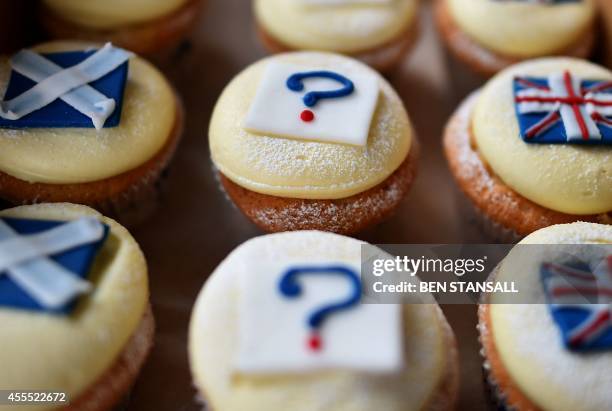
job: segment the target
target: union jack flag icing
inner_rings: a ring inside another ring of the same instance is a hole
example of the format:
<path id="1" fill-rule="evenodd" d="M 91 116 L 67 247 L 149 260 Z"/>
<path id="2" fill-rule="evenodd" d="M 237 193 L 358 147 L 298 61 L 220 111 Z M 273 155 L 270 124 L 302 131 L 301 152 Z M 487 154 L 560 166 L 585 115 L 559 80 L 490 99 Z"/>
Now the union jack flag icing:
<path id="1" fill-rule="evenodd" d="M 583 80 L 566 71 L 552 74 L 546 78 L 516 77 L 514 81 L 514 96 L 521 137 L 526 142 L 531 143 L 554 144 L 612 144 L 612 81 Z"/>
<path id="2" fill-rule="evenodd" d="M 541 276 L 545 292 L 553 319 L 559 328 L 565 345 L 570 349 L 576 351 L 585 351 L 603 349 L 612 349 L 612 254 L 594 269 L 585 263 L 568 264 L 544 263 L 541 267 Z"/>

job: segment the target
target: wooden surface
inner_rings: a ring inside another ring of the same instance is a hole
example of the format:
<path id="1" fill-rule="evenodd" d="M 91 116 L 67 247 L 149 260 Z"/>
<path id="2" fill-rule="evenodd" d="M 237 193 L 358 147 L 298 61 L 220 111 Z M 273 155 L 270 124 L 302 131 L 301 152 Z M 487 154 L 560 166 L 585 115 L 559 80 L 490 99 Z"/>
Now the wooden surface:
<path id="1" fill-rule="evenodd" d="M 221 260 L 235 247 L 246 240 L 261 233 L 224 198 L 213 175 L 207 143 L 208 122 L 214 103 L 227 82 L 244 67 L 266 55 L 256 38 L 249 2 L 245 0 L 208 0 L 198 29 L 189 48 L 163 68 L 182 96 L 187 110 L 187 130 L 172 166 L 163 202 L 157 214 L 145 225 L 132 231 L 146 254 L 150 271 L 152 298 L 157 324 L 157 337 L 153 353 L 133 391 L 128 409 L 142 411 L 199 410 L 189 372 L 186 346 L 189 317 L 194 300 L 207 277 Z M 486 242 L 458 206 L 459 198 L 444 160 L 441 148 L 441 132 L 457 101 L 450 89 L 442 51 L 432 26 L 430 13 L 427 8 L 422 15 L 422 33 L 414 52 L 401 68 L 389 78 L 404 100 L 422 144 L 422 152 L 417 182 L 395 218 L 359 236 L 370 243 L 441 243 Z M 485 410 L 476 331 L 476 306 L 444 306 L 445 312 L 456 334 L 460 349 L 462 378 L 461 393 L 458 410 Z"/>

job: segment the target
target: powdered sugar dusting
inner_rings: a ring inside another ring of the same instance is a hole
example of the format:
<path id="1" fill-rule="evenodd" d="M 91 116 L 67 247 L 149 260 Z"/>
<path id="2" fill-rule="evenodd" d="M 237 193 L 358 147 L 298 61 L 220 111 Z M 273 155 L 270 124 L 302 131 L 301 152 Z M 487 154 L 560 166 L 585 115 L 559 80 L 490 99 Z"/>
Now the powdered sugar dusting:
<path id="1" fill-rule="evenodd" d="M 586 222 L 577 222 L 570 224 L 562 224 L 549 227 L 540 230 L 526 237 L 521 243 L 530 244 L 573 244 L 596 243 L 612 243 L 612 225 L 588 223 Z"/>
<path id="2" fill-rule="evenodd" d="M 598 411 L 612 409 L 612 396 L 610 395 L 612 387 L 612 352 L 606 352 L 590 355 L 572 353 L 563 346 L 559 332 L 553 323 L 547 306 L 542 304 L 512 305 L 496 306 L 496 310 L 503 310 L 503 317 L 508 328 L 521 331 L 513 333 L 512 341 L 504 342 L 505 351 L 511 352 L 515 364 L 508 364 L 511 370 L 515 367 L 522 367 L 545 377 L 546 384 L 552 391 L 562 396 L 558 403 L 557 411 L 571 411 L 579 409 L 583 411 Z"/>

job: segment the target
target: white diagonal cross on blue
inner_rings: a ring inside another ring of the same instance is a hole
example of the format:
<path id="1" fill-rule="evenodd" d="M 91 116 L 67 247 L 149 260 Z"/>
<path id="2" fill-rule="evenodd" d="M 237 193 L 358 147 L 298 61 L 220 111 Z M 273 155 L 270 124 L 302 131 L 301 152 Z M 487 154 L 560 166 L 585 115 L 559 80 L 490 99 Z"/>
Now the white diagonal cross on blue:
<path id="1" fill-rule="evenodd" d="M 33 299 L 46 308 L 53 309 L 61 307 L 78 295 L 90 291 L 90 284 L 49 258 L 50 255 L 56 254 L 100 240 L 104 235 L 104 226 L 100 221 L 92 217 L 87 217 L 71 221 L 41 233 L 29 235 L 20 235 L 5 222 L 0 219 L 0 275 L 7 275 Z"/>
<path id="2" fill-rule="evenodd" d="M 109 42 L 107 44 L 83 61 L 76 65 L 68 68 L 62 68 L 44 57 L 30 50 L 24 50 L 16 54 L 11 60 L 13 70 L 36 82 L 35 86 L 9 101 L 0 102 L 0 117 L 10 120 L 17 120 L 49 104 L 59 98 L 77 110 L 91 119 L 96 130 L 102 128 L 107 118 L 114 112 L 115 102 L 87 84 L 99 79 L 117 68 L 131 57 L 132 53 L 122 49 L 113 47 Z"/>

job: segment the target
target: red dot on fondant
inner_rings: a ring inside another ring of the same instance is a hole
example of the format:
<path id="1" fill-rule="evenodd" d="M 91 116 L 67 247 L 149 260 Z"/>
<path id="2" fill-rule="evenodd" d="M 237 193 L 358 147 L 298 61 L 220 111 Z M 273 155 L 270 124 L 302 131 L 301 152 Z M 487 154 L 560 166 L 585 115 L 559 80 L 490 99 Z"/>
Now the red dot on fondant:
<path id="1" fill-rule="evenodd" d="M 320 337 L 318 334 L 314 333 L 309 337 L 308 342 L 308 348 L 312 351 L 320 351 L 322 348 L 322 342 Z"/>
<path id="2" fill-rule="evenodd" d="M 305 110 L 301 112 L 300 116 L 301 120 L 305 122 L 309 122 L 313 121 L 315 117 L 314 113 L 310 110 Z"/>

